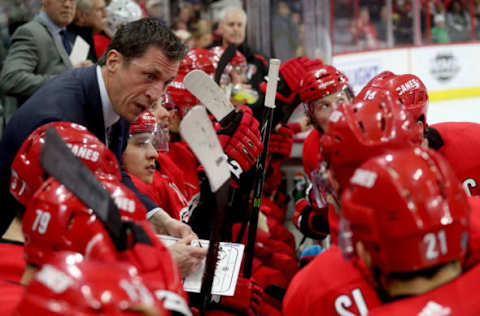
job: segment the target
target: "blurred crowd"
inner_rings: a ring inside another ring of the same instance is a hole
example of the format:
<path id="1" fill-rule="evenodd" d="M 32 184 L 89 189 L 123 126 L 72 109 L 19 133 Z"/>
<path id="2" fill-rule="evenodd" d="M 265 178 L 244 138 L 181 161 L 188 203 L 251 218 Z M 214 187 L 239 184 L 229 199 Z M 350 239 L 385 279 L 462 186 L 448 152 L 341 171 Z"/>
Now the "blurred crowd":
<path id="1" fill-rule="evenodd" d="M 340 18 L 336 23 L 341 23 L 342 18 L 350 21 L 348 26 L 349 34 L 339 34 L 342 28 L 334 29 L 334 33 L 339 35 L 339 43 L 349 45 L 355 49 L 371 49 L 414 44 L 414 21 L 415 17 L 413 1 L 407 0 L 392 0 L 392 12 L 389 12 L 386 1 L 369 1 L 365 0 L 354 2 L 344 1 L 338 4 L 335 9 Z M 419 11 L 420 31 L 421 35 L 420 44 L 462 42 L 479 39 L 480 21 L 480 1 L 446 0 L 436 0 L 434 1 L 420 1 Z M 392 42 L 389 46 L 388 31 L 389 20 L 391 21 L 392 31 Z"/>

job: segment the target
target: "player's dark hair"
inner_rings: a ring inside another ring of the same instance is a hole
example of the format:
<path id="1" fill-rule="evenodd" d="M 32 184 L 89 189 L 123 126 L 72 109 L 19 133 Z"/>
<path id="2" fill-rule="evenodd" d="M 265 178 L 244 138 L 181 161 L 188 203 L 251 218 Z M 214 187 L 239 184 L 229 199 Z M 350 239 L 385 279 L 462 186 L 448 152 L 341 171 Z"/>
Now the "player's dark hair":
<path id="1" fill-rule="evenodd" d="M 134 58 L 142 57 L 150 46 L 155 46 L 160 48 L 167 58 L 172 61 L 179 61 L 183 59 L 186 53 L 186 48 L 170 29 L 166 26 L 157 18 L 144 18 L 133 22 L 125 24 L 119 27 L 104 53 L 98 61 L 98 64 L 102 66 L 106 64 L 106 57 L 109 51 L 114 49 L 121 53 L 127 62 Z"/>

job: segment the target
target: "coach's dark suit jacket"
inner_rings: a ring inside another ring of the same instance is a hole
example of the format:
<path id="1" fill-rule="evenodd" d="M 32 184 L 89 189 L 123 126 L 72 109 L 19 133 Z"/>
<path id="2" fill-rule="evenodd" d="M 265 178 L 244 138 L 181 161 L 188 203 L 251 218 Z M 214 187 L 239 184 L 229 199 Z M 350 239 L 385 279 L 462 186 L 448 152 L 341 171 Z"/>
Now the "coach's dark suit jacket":
<path id="1" fill-rule="evenodd" d="M 0 200 L 2 204 L 0 215 L 0 236 L 8 226 L 15 215 L 14 211 L 17 206 L 17 202 L 9 192 L 10 174 L 10 167 L 16 153 L 25 139 L 37 128 L 46 123 L 54 121 L 69 121 L 81 124 L 105 143 L 105 130 L 102 106 L 95 66 L 85 68 L 83 67 L 64 72 L 46 83 L 15 112 L 4 131 L 4 135 L 0 144 Z M 129 122 L 121 118 L 113 127 L 109 148 L 113 151 L 120 163 L 121 155 L 127 144 Z M 148 210 L 154 209 L 155 205 L 148 197 L 139 193 L 126 173 L 124 171 L 122 182 L 135 191 Z"/>

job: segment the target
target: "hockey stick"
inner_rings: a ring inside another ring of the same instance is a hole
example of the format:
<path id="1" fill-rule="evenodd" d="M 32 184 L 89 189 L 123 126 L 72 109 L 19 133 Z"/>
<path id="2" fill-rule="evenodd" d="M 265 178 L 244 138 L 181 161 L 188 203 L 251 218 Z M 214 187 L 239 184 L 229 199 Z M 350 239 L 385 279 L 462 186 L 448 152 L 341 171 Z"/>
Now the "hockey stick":
<path id="1" fill-rule="evenodd" d="M 243 274 L 245 278 L 250 278 L 252 270 L 252 267 L 256 237 L 257 227 L 263 189 L 265 178 L 265 166 L 268 153 L 268 146 L 270 134 L 272 126 L 273 116 L 275 108 L 275 98 L 278 80 L 278 74 L 280 63 L 280 59 L 270 59 L 268 78 L 269 78 L 267 88 L 265 100 L 265 107 L 261 127 L 262 141 L 264 147 L 260 157 L 257 161 L 256 166 L 256 176 L 253 193 L 254 191 L 252 208 L 250 214 L 248 235 Z"/>
<path id="2" fill-rule="evenodd" d="M 225 69 L 228 64 L 233 58 L 235 55 L 237 48 L 238 47 L 234 44 L 230 44 L 224 51 L 219 61 L 216 69 L 214 78 L 216 83 L 219 84 L 222 75 Z"/>
<path id="3" fill-rule="evenodd" d="M 184 85 L 195 97 L 199 99 L 202 103 L 222 126 L 225 126 L 229 121 L 229 115 L 233 115 L 235 109 L 223 91 L 207 74 L 200 70 L 193 70 L 186 75 L 184 79 Z"/>
<path id="4" fill-rule="evenodd" d="M 49 128 L 46 132 L 45 141 L 41 154 L 41 162 L 43 167 L 47 172 L 61 183 L 87 206 L 92 209 L 105 226 L 115 245 L 118 250 L 124 250 L 126 246 L 126 238 L 118 208 L 109 193 L 89 169 L 79 160 L 74 155 L 61 138 L 53 128 Z"/>
<path id="5" fill-rule="evenodd" d="M 215 194 L 216 203 L 214 221 L 210 234 L 210 241 L 206 259 L 205 270 L 202 278 L 202 282 L 200 294 L 202 299 L 202 304 L 201 309 L 203 314 L 205 313 L 207 306 L 211 299 L 211 294 L 217 260 L 222 227 L 224 222 L 225 212 L 224 210 L 227 204 L 229 188 L 230 170 L 227 164 L 227 160 L 208 116 L 204 107 L 196 106 L 190 110 L 180 123 L 180 133 L 204 168 L 209 181 L 211 191 Z"/>

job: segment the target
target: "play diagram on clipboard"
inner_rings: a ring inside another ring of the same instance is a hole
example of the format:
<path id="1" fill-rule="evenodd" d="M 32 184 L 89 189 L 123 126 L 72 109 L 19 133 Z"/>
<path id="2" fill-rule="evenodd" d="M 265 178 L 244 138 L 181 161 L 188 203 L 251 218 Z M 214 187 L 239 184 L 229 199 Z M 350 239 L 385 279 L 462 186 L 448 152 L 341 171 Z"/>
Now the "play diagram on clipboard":
<path id="1" fill-rule="evenodd" d="M 244 245 L 235 243 L 221 242 L 219 246 L 217 266 L 215 272 L 212 290 L 212 294 L 224 296 L 233 296 L 238 278 L 244 250 Z M 184 280 L 183 284 L 185 291 L 189 292 L 200 293 L 201 283 L 203 274 L 205 267 L 205 260 L 204 260 L 200 269 L 192 273 Z M 158 235 L 164 244 L 168 247 L 174 244 L 179 239 L 174 237 L 162 235 Z M 201 247 L 208 248 L 209 242 L 208 240 L 200 240 Z"/>

